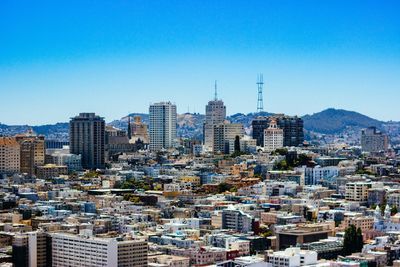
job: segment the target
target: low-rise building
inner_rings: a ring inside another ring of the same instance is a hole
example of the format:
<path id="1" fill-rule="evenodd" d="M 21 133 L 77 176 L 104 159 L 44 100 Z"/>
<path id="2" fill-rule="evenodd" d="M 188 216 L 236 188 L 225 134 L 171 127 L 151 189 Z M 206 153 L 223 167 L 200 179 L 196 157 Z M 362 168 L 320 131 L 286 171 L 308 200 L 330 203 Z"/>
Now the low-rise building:
<path id="1" fill-rule="evenodd" d="M 269 254 L 268 253 L 266 257 L 266 261 L 272 265 L 272 267 L 294 267 L 311 265 L 317 263 L 317 259 L 318 257 L 317 252 L 308 250 L 302 250 L 299 248 L 288 248 L 283 251 L 280 251 Z"/>

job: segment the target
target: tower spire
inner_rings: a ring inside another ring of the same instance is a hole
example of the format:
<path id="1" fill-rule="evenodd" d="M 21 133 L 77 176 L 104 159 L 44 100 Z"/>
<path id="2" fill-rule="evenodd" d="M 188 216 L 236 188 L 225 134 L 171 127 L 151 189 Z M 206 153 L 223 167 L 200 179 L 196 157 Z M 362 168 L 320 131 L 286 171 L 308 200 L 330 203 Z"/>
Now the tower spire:
<path id="1" fill-rule="evenodd" d="M 263 110 L 263 84 L 264 86 L 263 78 L 263 74 L 259 74 L 257 77 L 258 95 L 257 108 L 257 112 L 262 112 Z"/>
<path id="2" fill-rule="evenodd" d="M 217 80 L 215 80 L 214 90 L 215 88 L 214 96 L 214 100 L 217 101 L 218 100 L 217 89 Z"/>

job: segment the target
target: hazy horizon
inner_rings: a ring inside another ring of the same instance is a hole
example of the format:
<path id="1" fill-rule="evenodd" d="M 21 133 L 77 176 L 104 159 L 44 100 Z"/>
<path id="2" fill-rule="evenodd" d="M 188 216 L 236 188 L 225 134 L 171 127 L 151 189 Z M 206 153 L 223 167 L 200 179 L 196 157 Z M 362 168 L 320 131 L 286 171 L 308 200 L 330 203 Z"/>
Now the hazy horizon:
<path id="1" fill-rule="evenodd" d="M 64 121 L 50 122 L 50 123 L 28 124 L 25 123 L 21 124 L 10 124 L 4 123 L 0 121 L 0 124 L 2 124 L 10 126 L 25 126 L 23 125 L 31 126 L 35 126 L 54 125 L 58 123 L 68 123 L 70 119 L 71 118 L 69 118 Z M 281 112 L 276 112 L 272 113 L 272 112 L 264 111 L 262 111 L 266 113 L 277 114 L 283 114 L 291 116 L 296 116 L 303 117 L 307 115 L 312 115 L 329 109 L 344 110 L 342 109 L 334 108 L 330 107 L 315 113 L 299 115 L 300 114 L 289 114 Z M 130 114 L 141 114 L 148 115 L 148 112 L 130 112 L 128 115 L 128 113 L 118 118 L 109 119 L 105 118 L 106 123 L 110 123 L 114 121 L 123 119 L 124 118 Z M 179 115 L 188 114 L 186 113 L 193 114 L 191 115 L 196 114 L 205 115 L 205 112 L 179 112 L 178 110 L 177 114 Z M 240 113 L 227 114 L 228 117 L 238 114 L 241 114 L 248 115 L 252 113 L 260 113 L 258 112 L 242 113 L 238 112 Z M 79 113 L 84 113 L 88 112 L 91 113 L 93 112 L 102 117 L 105 117 L 100 114 L 96 112 L 92 111 L 82 111 Z M 392 120 L 384 121 L 380 120 L 380 121 L 385 122 L 393 121 L 394 122 L 398 122 L 400 121 Z M 346 110 L 344 111 L 355 112 L 359 112 L 352 110 Z M 366 114 L 359 113 L 368 117 Z M 371 119 L 375 119 L 377 118 L 370 117 Z M 73 116 L 80 114 L 78 113 Z"/>

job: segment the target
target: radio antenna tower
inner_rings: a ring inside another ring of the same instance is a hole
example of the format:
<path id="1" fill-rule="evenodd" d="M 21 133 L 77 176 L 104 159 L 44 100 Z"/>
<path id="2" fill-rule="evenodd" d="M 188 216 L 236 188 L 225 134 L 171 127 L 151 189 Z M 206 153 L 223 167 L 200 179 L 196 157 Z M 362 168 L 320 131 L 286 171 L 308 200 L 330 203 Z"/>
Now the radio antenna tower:
<path id="1" fill-rule="evenodd" d="M 217 101 L 218 100 L 217 89 L 217 80 L 215 80 L 214 89 L 214 101 Z"/>
<path id="2" fill-rule="evenodd" d="M 259 74 L 258 76 L 257 74 L 257 80 L 258 94 L 257 109 L 257 113 L 262 112 L 264 110 L 263 105 L 263 84 L 264 86 L 263 78 L 263 74 Z"/>

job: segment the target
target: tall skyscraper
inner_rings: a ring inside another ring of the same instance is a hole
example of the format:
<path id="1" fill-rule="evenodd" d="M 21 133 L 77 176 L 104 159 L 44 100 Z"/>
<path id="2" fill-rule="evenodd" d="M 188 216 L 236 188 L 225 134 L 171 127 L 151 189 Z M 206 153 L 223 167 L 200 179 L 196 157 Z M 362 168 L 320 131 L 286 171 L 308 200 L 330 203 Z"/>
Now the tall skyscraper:
<path id="1" fill-rule="evenodd" d="M 153 151 L 159 151 L 157 150 L 172 148 L 175 140 L 177 136 L 177 115 L 176 106 L 170 102 L 161 102 L 150 105 L 149 112 L 149 118 L 150 122 L 149 126 L 150 132 L 150 150 Z"/>
<path id="2" fill-rule="evenodd" d="M 73 154 L 80 154 L 82 157 L 82 168 L 89 169 L 104 168 L 105 160 L 105 122 L 103 118 L 92 113 L 81 113 L 70 120 L 70 132 L 69 136 L 70 140 L 70 152 Z"/>
<path id="3" fill-rule="evenodd" d="M 279 128 L 283 129 L 284 137 L 284 141 L 283 145 L 289 147 L 296 147 L 303 144 L 304 140 L 303 119 L 299 117 L 295 116 L 285 116 L 279 115 L 281 116 L 276 116 L 276 120 Z"/>
<path id="4" fill-rule="evenodd" d="M 374 152 L 387 151 L 388 147 L 388 136 L 384 134 L 381 132 L 377 131 L 376 127 L 370 127 L 361 131 L 361 141 L 362 151 L 369 152 Z"/>
<path id="5" fill-rule="evenodd" d="M 51 249 L 49 249 L 50 242 L 50 237 L 45 232 L 41 231 L 34 231 L 36 232 L 22 233 L 23 232 L 18 233 L 13 237 L 12 244 L 12 254 L 14 266 L 53 266 L 51 263 Z"/>
<path id="6" fill-rule="evenodd" d="M 45 140 L 44 136 L 36 135 L 31 129 L 27 133 L 19 135 L 15 137 L 17 141 L 20 145 L 20 172 L 25 173 L 31 176 L 35 174 L 36 170 L 36 167 L 41 166 L 45 164 Z"/>
<path id="7" fill-rule="evenodd" d="M 214 100 L 209 101 L 206 107 L 206 115 L 203 132 L 204 134 L 204 141 L 205 149 L 209 151 L 213 151 L 214 145 L 214 125 L 223 123 L 226 117 L 226 107 L 223 101 L 218 99 L 217 94 L 217 86 L 215 82 L 215 95 Z"/>

